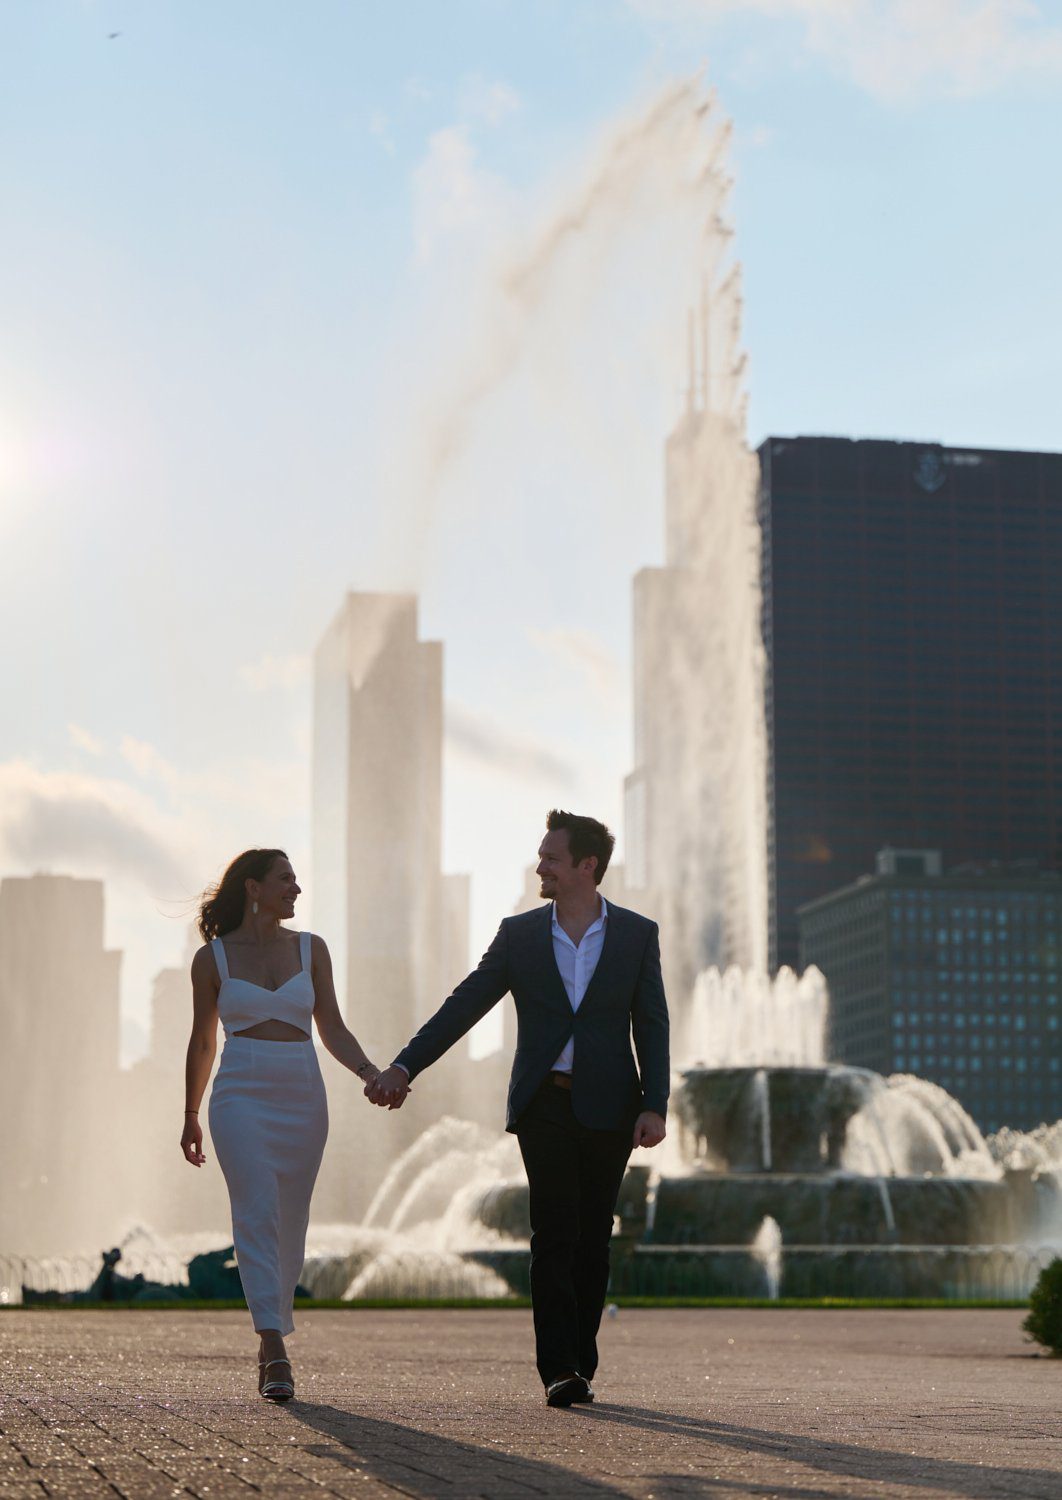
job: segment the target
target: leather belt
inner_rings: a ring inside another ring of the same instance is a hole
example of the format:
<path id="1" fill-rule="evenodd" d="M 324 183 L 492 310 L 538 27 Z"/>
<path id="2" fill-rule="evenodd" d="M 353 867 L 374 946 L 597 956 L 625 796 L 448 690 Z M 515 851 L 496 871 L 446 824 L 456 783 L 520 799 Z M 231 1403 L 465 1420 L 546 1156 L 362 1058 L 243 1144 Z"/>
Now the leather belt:
<path id="1" fill-rule="evenodd" d="M 572 1079 L 570 1073 L 559 1071 L 552 1071 L 550 1075 L 551 1081 L 557 1086 L 568 1091 L 572 1090 Z"/>

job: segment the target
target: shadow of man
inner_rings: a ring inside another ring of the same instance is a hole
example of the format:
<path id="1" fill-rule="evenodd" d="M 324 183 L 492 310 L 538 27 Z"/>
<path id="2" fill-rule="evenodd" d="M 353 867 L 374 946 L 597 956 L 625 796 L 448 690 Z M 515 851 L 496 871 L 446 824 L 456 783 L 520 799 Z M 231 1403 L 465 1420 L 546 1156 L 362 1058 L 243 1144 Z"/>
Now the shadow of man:
<path id="1" fill-rule="evenodd" d="M 587 1406 L 582 1415 L 587 1422 L 619 1425 L 670 1437 L 683 1437 L 708 1445 L 738 1449 L 744 1454 L 796 1464 L 850 1481 L 861 1480 L 869 1487 L 861 1493 L 872 1495 L 877 1484 L 892 1493 L 892 1486 L 927 1489 L 976 1500 L 1003 1495 L 1055 1500 L 1062 1494 L 1062 1477 L 1058 1469 L 1000 1467 L 818 1439 L 798 1432 L 776 1432 L 663 1411 L 627 1406 Z M 818 1492 L 771 1482 L 765 1473 L 758 1482 L 745 1482 L 730 1473 L 718 1481 L 687 1473 L 667 1477 L 669 1495 L 706 1493 L 713 1488 L 811 1499 L 813 1495 L 852 1493 L 850 1486 Z"/>
<path id="2" fill-rule="evenodd" d="M 558 1464 L 461 1442 L 401 1424 L 341 1410 L 331 1406 L 296 1400 L 286 1405 L 285 1412 L 330 1439 L 327 1444 L 308 1444 L 304 1451 L 393 1486 L 400 1492 L 415 1497 L 501 1496 L 538 1493 L 559 1497 L 587 1497 L 628 1499 L 628 1493 L 602 1480 L 590 1479 Z M 543 1409 L 542 1448 L 547 1451 L 553 1443 L 558 1448 L 571 1436 L 570 1421 L 562 1426 L 563 1418 L 550 1430 L 555 1417 Z"/>

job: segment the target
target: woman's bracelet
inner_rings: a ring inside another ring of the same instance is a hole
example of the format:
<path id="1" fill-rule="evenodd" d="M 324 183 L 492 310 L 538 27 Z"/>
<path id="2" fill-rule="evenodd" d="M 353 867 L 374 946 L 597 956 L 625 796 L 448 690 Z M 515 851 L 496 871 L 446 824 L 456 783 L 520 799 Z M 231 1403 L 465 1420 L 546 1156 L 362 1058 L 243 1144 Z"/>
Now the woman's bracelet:
<path id="1" fill-rule="evenodd" d="M 366 1069 L 376 1067 L 371 1061 L 367 1060 L 355 1070 L 356 1074 L 359 1078 L 363 1077 Z M 376 1072 L 380 1072 L 378 1068 Z"/>
<path id="2" fill-rule="evenodd" d="M 184 1114 L 187 1115 L 191 1114 L 192 1115 L 198 1116 L 198 1110 L 194 1109 L 185 1109 Z"/>

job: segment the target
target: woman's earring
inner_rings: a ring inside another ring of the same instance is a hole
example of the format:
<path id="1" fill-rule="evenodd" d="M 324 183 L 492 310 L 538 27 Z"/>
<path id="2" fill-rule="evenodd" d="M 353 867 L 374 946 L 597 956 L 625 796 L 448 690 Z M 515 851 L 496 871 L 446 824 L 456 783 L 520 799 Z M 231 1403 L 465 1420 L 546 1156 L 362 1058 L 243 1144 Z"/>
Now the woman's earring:
<path id="1" fill-rule="evenodd" d="M 252 904 L 252 914 L 257 915 L 259 909 L 257 899 Z"/>

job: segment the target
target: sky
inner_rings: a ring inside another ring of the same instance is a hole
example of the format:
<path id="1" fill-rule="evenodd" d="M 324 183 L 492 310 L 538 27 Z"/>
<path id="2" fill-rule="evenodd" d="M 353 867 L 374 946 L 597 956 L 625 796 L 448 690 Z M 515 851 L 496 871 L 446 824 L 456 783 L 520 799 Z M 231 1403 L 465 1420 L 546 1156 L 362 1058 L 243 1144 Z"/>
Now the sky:
<path id="1" fill-rule="evenodd" d="M 196 895 L 248 843 L 287 847 L 307 888 L 300 921 L 312 926 L 309 764 L 312 648 L 348 589 L 417 591 L 422 636 L 446 643 L 445 867 L 473 874 L 473 957 L 517 898 L 548 807 L 567 804 L 622 825 L 622 777 L 630 767 L 630 583 L 636 569 L 662 561 L 663 440 L 682 407 L 685 311 L 698 292 L 698 143 L 684 124 L 660 126 L 661 101 L 716 95 L 705 129 L 729 117 L 733 253 L 742 265 L 749 435 L 823 433 L 1034 449 L 1059 448 L 1062 205 L 1055 181 L 1062 126 L 1062 4 L 1022 0 L 449 0 L 284 4 L 271 0 L 0 0 L 0 623 L 5 647 L 0 742 L 0 876 L 51 870 L 106 879 L 108 944 L 122 949 L 128 1058 L 142 1045 L 153 973 L 184 958 Z"/>

